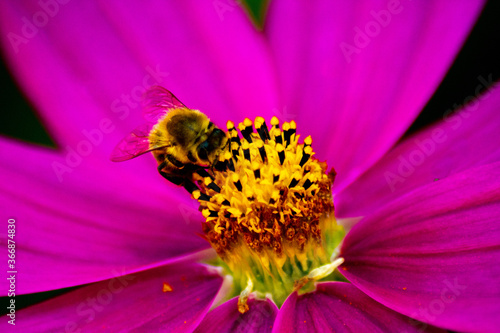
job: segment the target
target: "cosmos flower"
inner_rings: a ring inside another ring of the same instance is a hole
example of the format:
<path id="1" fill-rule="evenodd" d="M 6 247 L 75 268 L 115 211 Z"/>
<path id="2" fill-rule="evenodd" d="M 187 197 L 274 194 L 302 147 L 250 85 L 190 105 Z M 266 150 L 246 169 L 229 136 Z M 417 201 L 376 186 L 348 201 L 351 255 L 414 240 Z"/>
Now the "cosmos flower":
<path id="1" fill-rule="evenodd" d="M 226 1 L 124 4 L 120 1 L 76 2 L 60 1 L 2 1 L 1 42 L 7 62 L 59 148 L 53 150 L 5 138 L 1 138 L 1 202 L 4 222 L 10 217 L 16 220 L 16 296 L 74 286 L 83 287 L 16 312 L 16 327 L 26 331 L 226 331 L 375 331 L 417 331 L 441 328 L 462 331 L 494 331 L 500 324 L 499 250 L 500 172 L 498 141 L 500 91 L 478 87 L 478 99 L 467 108 L 395 145 L 441 82 L 482 9 L 482 1 L 391 1 L 341 2 L 319 1 L 313 5 L 279 0 L 271 2 L 263 33 L 255 29 L 239 6 Z M 109 154 L 118 141 L 141 122 L 139 97 L 154 83 L 168 87 L 189 107 L 202 110 L 217 124 L 261 116 L 268 120 L 274 115 L 284 121 L 296 120 L 298 134 L 313 136 L 316 156 L 338 172 L 333 188 L 336 218 L 343 218 L 348 231 L 339 253 L 345 262 L 339 269 L 348 282 L 321 282 L 313 292 L 301 295 L 292 292 L 279 310 L 272 301 L 249 297 L 247 313 L 240 314 L 235 297 L 212 309 L 230 289 L 217 268 L 197 262 L 214 254 L 203 237 L 197 203 L 186 193 L 160 179 L 150 156 L 118 165 L 109 162 Z M 10 327 L 4 317 L 0 325 Z"/>

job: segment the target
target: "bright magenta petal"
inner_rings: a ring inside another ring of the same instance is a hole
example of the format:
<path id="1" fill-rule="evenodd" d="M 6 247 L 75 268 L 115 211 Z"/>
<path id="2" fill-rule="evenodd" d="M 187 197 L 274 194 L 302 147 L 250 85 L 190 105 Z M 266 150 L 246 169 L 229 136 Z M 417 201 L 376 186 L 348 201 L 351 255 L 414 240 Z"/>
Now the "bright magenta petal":
<path id="1" fill-rule="evenodd" d="M 237 305 L 238 301 L 238 296 L 219 306 L 207 314 L 195 332 L 202 333 L 214 332 L 221 333 L 228 332 L 248 332 L 263 333 L 272 331 L 275 318 L 278 312 L 276 305 L 271 300 L 260 300 L 250 299 L 248 303 L 250 309 L 244 314 L 239 313 Z"/>
<path id="2" fill-rule="evenodd" d="M 89 140 L 85 133 L 99 130 L 102 135 L 96 135 L 92 150 L 85 160 L 107 160 L 112 149 L 122 137 L 141 123 L 140 100 L 147 86 L 161 84 L 170 90 L 189 107 L 201 109 L 222 127 L 229 117 L 241 122 L 244 115 L 252 116 L 275 105 L 276 91 L 274 78 L 264 38 L 254 27 L 242 9 L 233 5 L 224 13 L 211 1 L 202 3 L 185 1 L 179 3 L 155 1 L 133 5 L 119 1 L 85 2 L 70 2 L 59 6 L 57 14 L 49 18 L 49 22 L 23 43 L 13 35 L 22 36 L 24 17 L 30 18 L 41 10 L 38 2 L 25 2 L 5 1 L 0 3 L 1 42 L 11 69 L 20 82 L 22 88 L 45 120 L 49 129 L 63 149 L 71 148 L 76 150 L 81 141 Z"/>
<path id="3" fill-rule="evenodd" d="M 300 333 L 305 332 L 309 333 L 320 332 L 423 332 L 428 326 L 395 312 L 376 302 L 364 294 L 351 284 L 338 282 L 332 283 L 319 283 L 315 292 L 299 296 L 295 293 L 288 298 L 280 310 L 276 319 L 274 332 L 295 332 Z"/>
<path id="4" fill-rule="evenodd" d="M 201 232 L 201 216 L 183 189 L 172 186 L 178 195 L 169 194 L 170 185 L 158 176 L 158 182 L 146 185 L 138 178 L 127 178 L 125 173 L 103 174 L 101 170 L 87 167 L 83 165 L 76 167 L 60 182 L 53 168 L 53 163 L 64 163 L 64 158 L 51 150 L 0 140 L 0 173 L 0 206 L 3 220 L 16 218 L 16 250 L 19 259 L 17 263 L 19 283 L 15 292 L 22 294 L 61 288 L 92 282 L 111 277 L 118 272 L 122 274 L 139 267 L 194 252 L 207 247 L 208 243 L 196 234 Z M 6 242 L 7 238 L 3 236 L 1 243 Z"/>
<path id="5" fill-rule="evenodd" d="M 351 282 L 377 301 L 401 313 L 437 326 L 457 331 L 478 332 L 494 332 L 500 327 L 500 279 L 500 226 L 500 162 L 465 171 L 416 190 L 387 206 L 354 226 L 344 240 L 341 256 L 345 258 L 342 272 Z"/>
<path id="6" fill-rule="evenodd" d="M 400 196 L 426 184 L 449 176 L 467 169 L 500 160 L 500 146 L 498 142 L 498 133 L 500 133 L 500 86 L 480 96 L 460 113 L 452 116 L 447 115 L 443 121 L 409 138 L 392 150 L 364 174 L 343 191 L 335 196 L 336 215 L 341 217 L 354 216 L 365 216 L 387 204 Z M 485 89 L 484 85 L 488 83 L 488 79 L 483 77 L 484 83 L 480 83 L 478 92 Z"/>
<path id="7" fill-rule="evenodd" d="M 193 264 L 176 264 L 114 278 L 84 287 L 17 312 L 16 328 L 23 332 L 95 332 L 99 331 L 110 332 L 122 332 L 134 330 L 145 332 L 192 332 L 208 311 L 213 302 L 222 283 L 220 275 L 204 266 Z M 7 328 L 7 320 L 2 320 L 0 327 Z"/>
<path id="8" fill-rule="evenodd" d="M 328 158 L 329 165 L 338 171 L 336 186 L 339 190 L 352 181 L 380 158 L 403 134 L 429 99 L 449 68 L 480 12 L 484 1 L 382 1 L 319 1 L 312 5 L 306 1 L 271 1 L 266 30 L 278 69 L 282 96 L 282 112 L 298 121 L 300 133 L 314 134 L 319 159 Z"/>

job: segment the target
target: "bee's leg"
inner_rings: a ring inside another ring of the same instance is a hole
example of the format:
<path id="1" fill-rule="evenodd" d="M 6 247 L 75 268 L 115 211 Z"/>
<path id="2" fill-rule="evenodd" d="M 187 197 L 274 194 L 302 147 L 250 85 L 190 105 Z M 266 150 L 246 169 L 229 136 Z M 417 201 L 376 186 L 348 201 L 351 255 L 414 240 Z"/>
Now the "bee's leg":
<path id="1" fill-rule="evenodd" d="M 169 162 L 168 160 L 164 160 L 163 162 L 159 164 L 157 168 L 159 173 L 166 179 L 174 184 L 179 186 L 183 186 L 190 194 L 194 191 L 199 189 L 192 181 L 187 178 L 180 176 L 173 175 L 165 172 L 163 170 L 168 163 Z"/>
<path id="2" fill-rule="evenodd" d="M 213 178 L 208 171 L 204 168 L 199 167 L 196 171 L 197 174 L 204 178 L 210 177 L 212 180 Z"/>
<path id="3" fill-rule="evenodd" d="M 163 162 L 158 165 L 157 169 L 159 173 L 163 176 L 163 175 L 165 172 L 163 170 L 166 166 L 168 163 L 168 161 L 167 160 L 163 160 Z"/>
<path id="4" fill-rule="evenodd" d="M 163 162 L 164 164 L 167 160 L 176 167 L 180 169 L 182 169 L 185 165 L 174 157 L 173 155 L 167 154 L 165 157 L 165 161 Z"/>
<path id="5" fill-rule="evenodd" d="M 199 190 L 199 188 L 190 180 L 184 177 L 176 176 L 161 172 L 161 175 L 166 179 L 176 185 L 183 186 L 191 195 L 195 190 Z"/>

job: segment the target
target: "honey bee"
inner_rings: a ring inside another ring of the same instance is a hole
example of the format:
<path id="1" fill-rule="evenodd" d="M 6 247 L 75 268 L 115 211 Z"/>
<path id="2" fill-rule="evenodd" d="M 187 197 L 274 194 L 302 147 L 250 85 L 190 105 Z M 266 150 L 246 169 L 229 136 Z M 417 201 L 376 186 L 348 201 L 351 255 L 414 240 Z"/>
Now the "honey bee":
<path id="1" fill-rule="evenodd" d="M 136 128 L 117 145 L 111 154 L 111 160 L 117 162 L 128 160 L 151 151 L 158 163 L 157 169 L 162 176 L 174 184 L 184 186 L 190 193 L 197 188 L 193 181 L 197 173 L 201 178 L 209 175 L 205 169 L 213 166 L 218 160 L 219 155 L 228 147 L 228 139 L 226 133 L 214 125 L 206 115 L 197 110 L 189 109 L 168 90 L 159 86 L 154 86 L 147 91 L 144 97 L 143 108 L 143 116 L 147 122 Z"/>

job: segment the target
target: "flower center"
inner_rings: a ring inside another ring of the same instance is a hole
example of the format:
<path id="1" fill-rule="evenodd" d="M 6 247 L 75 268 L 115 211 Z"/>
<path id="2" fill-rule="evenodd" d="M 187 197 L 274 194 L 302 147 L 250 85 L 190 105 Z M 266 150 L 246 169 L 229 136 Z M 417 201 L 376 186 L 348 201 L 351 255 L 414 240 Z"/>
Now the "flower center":
<path id="1" fill-rule="evenodd" d="M 193 192 L 193 197 L 200 202 L 202 214 L 207 219 L 203 224 L 203 230 L 208 240 L 221 259 L 220 264 L 232 275 L 236 293 L 240 293 L 239 311 L 247 311 L 246 299 L 251 291 L 270 295 L 279 307 L 289 294 L 298 290 L 307 291 L 314 287 L 313 282 L 330 274 L 343 261 L 337 260 L 332 265 L 330 258 L 344 236 L 344 229 L 335 222 L 331 188 L 336 172 L 326 173 L 326 162 L 319 162 L 314 156 L 311 136 L 306 137 L 300 144 L 295 122 L 286 123 L 280 128 L 278 118 L 272 117 L 270 130 L 262 117 L 256 117 L 254 124 L 248 117 L 238 127 L 242 137 L 238 133 L 233 122 L 228 121 L 227 125 L 229 141 L 227 149 L 220 154 L 209 175 L 198 181 L 200 189 Z"/>

